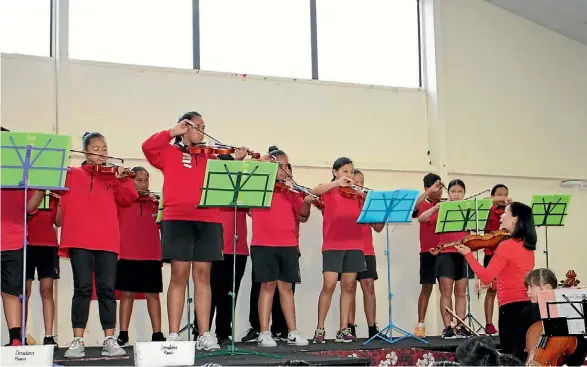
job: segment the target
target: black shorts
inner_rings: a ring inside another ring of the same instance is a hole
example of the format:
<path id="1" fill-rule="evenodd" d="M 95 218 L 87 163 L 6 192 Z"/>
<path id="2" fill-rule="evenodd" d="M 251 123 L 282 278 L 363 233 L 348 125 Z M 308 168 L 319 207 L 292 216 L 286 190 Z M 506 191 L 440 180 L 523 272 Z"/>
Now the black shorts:
<path id="1" fill-rule="evenodd" d="M 420 277 L 420 284 L 432 284 L 432 285 L 436 283 L 436 264 L 437 256 L 432 255 L 430 252 L 424 252 L 420 254 L 420 271 L 419 269 Z"/>
<path id="2" fill-rule="evenodd" d="M 378 278 L 377 267 L 376 256 L 374 255 L 364 255 L 367 268 L 367 269 L 368 270 L 357 273 L 357 281 L 359 281 L 363 279 L 370 279 L 377 280 Z"/>
<path id="3" fill-rule="evenodd" d="M 120 259 L 117 263 L 117 269 L 115 289 L 119 291 L 135 292 L 140 293 L 160 293 L 163 291 L 162 272 L 162 262 L 154 260 L 132 260 Z"/>
<path id="4" fill-rule="evenodd" d="M 436 278 L 445 277 L 450 278 L 454 280 L 459 280 L 467 278 L 472 279 L 475 275 L 469 267 L 463 255 L 456 253 L 442 253 L 437 255 L 436 264 Z"/>
<path id="5" fill-rule="evenodd" d="M 161 222 L 162 236 L 162 256 L 163 260 L 173 260 L 191 262 L 202 262 L 223 261 L 223 229 L 221 223 L 178 220 L 164 220 Z"/>
<path id="6" fill-rule="evenodd" d="M 13 250 L 1 251 L 1 292 L 19 297 L 22 293 L 23 279 L 23 249 Z"/>
<path id="7" fill-rule="evenodd" d="M 483 264 L 484 262 L 484 267 L 486 267 L 487 268 L 492 257 L 493 257 L 493 253 L 492 255 L 489 255 L 485 254 Z"/>
<path id="8" fill-rule="evenodd" d="M 270 282 L 278 280 L 289 283 L 296 283 L 301 281 L 299 266 L 299 253 L 296 247 L 281 247 L 259 246 L 251 246 L 251 255 L 254 277 L 254 282 Z"/>
<path id="9" fill-rule="evenodd" d="M 48 246 L 27 246 L 26 275 L 27 280 L 34 280 L 35 270 L 36 270 L 38 280 L 47 278 L 59 279 L 59 264 L 58 247 Z"/>
<path id="10" fill-rule="evenodd" d="M 350 273 L 358 273 L 368 270 L 363 251 L 359 250 L 328 250 L 322 252 L 323 258 L 323 272 Z"/>

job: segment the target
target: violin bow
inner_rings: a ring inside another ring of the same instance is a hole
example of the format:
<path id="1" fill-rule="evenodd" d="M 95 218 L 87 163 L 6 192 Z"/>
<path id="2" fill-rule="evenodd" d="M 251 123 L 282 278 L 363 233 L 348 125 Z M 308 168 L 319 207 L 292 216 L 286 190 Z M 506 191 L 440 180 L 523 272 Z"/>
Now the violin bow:
<path id="1" fill-rule="evenodd" d="M 466 325 L 464 321 L 454 313 L 454 311 L 447 307 L 445 307 L 446 311 L 453 317 L 458 321 L 457 325 L 460 324 L 464 327 L 475 336 L 479 336 L 479 334 L 467 325 Z"/>
<path id="2" fill-rule="evenodd" d="M 95 153 L 87 152 L 76 150 L 71 149 L 70 152 L 78 153 L 86 155 L 84 154 L 103 157 L 108 159 L 115 160 L 119 161 L 120 163 L 124 163 L 124 159 L 122 158 L 107 156 Z"/>

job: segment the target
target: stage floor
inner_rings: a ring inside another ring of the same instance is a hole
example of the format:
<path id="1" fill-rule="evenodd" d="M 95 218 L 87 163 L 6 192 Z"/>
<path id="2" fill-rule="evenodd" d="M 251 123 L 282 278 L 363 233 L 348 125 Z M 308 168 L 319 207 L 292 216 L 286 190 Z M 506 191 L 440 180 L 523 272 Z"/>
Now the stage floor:
<path id="1" fill-rule="evenodd" d="M 412 365 L 410 362 L 423 358 L 435 358 L 439 360 L 452 360 L 454 350 L 462 343 L 463 339 L 444 340 L 437 336 L 428 337 L 429 345 L 412 338 L 407 338 L 392 344 L 379 340 L 373 341 L 366 345 L 361 345 L 365 340 L 352 343 L 336 343 L 332 340 L 328 340 L 326 344 L 311 344 L 305 347 L 288 346 L 284 343 L 279 343 L 276 348 L 262 348 L 253 343 L 236 343 L 236 347 L 248 351 L 260 352 L 274 355 L 280 358 L 272 358 L 250 355 L 205 356 L 209 353 L 196 352 L 196 358 L 195 365 L 202 365 L 208 363 L 216 363 L 220 365 L 261 366 L 274 366 L 282 364 L 288 360 L 304 360 L 313 365 L 331 366 L 352 365 L 359 366 L 378 365 L 382 359 L 396 359 L 395 365 Z M 64 359 L 65 348 L 59 348 L 55 350 L 54 361 L 55 365 L 67 366 L 90 365 L 134 365 L 133 346 L 124 347 L 128 356 L 110 358 L 101 356 L 101 347 L 86 347 L 86 358 L 76 359 Z M 400 362 L 404 361 L 409 364 L 397 363 L 398 357 Z"/>

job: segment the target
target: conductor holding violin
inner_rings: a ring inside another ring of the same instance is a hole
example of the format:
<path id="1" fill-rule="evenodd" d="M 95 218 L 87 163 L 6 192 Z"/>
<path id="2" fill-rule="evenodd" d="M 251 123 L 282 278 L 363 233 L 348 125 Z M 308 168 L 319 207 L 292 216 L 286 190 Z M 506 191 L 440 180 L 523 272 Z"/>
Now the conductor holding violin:
<path id="1" fill-rule="evenodd" d="M 502 352 L 512 354 L 521 360 L 525 360 L 525 335 L 532 322 L 523 311 L 530 303 L 525 284 L 525 277 L 534 267 L 537 236 L 531 207 L 519 202 L 513 202 L 506 207 L 501 219 L 500 228 L 506 230 L 510 233 L 508 238 L 499 243 L 487 267 L 483 267 L 476 259 L 470 248 L 464 245 L 457 245 L 457 251 L 464 256 L 472 269 L 482 282 L 487 284 L 497 278 L 497 295 L 499 307 L 499 324 Z"/>
<path id="2" fill-rule="evenodd" d="M 202 115 L 194 111 L 184 113 L 173 127 L 154 134 L 142 144 L 143 153 L 151 165 L 162 171 L 164 179 L 163 192 L 165 203 L 161 225 L 162 235 L 162 259 L 171 261 L 171 276 L 167 298 L 169 325 L 168 341 L 180 341 L 179 332 L 185 297 L 185 290 L 192 265 L 192 270 L 195 292 L 194 296 L 197 319 L 197 328 L 200 334 L 196 341 L 196 349 L 201 350 L 219 350 L 218 339 L 210 333 L 210 321 L 211 298 L 210 275 L 212 261 L 223 261 L 223 236 L 220 212 L 218 208 L 202 208 L 198 207 L 202 193 L 202 188 L 208 159 L 217 159 L 215 154 L 226 154 L 226 149 L 234 150 L 235 160 L 243 160 L 250 151 L 246 148 L 223 147 L 222 153 L 202 144 L 205 136 L 205 124 Z"/>

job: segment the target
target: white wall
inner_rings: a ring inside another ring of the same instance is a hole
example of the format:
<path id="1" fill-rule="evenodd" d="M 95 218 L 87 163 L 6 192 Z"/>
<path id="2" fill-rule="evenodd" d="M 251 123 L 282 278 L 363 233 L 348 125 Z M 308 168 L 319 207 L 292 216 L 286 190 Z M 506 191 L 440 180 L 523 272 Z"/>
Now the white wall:
<path id="1" fill-rule="evenodd" d="M 298 182 L 310 186 L 329 180 L 329 165 L 342 154 L 351 157 L 366 174 L 366 185 L 376 189 L 421 188 L 423 174 L 434 170 L 427 155 L 430 142 L 426 92 L 420 91 L 269 78 L 75 61 L 67 66 L 68 95 L 64 120 L 58 122 L 59 133 L 73 135 L 76 149 L 84 131 L 97 130 L 106 135 L 112 155 L 128 158 L 129 165 L 144 164 L 139 144 L 152 132 L 170 127 L 183 111 L 194 109 L 205 115 L 208 133 L 232 145 L 244 144 L 260 151 L 275 143 L 290 154 Z M 448 130 L 431 138 L 447 140 L 447 169 L 451 176 L 464 179 L 471 194 L 501 183 L 508 185 L 514 198 L 528 203 L 533 193 L 568 192 L 574 194 L 566 227 L 549 230 L 550 264 L 560 276 L 572 267 L 581 275 L 587 268 L 581 260 L 587 258 L 581 227 L 587 219 L 580 206 L 587 203 L 587 191 L 559 189 L 559 180 L 571 177 L 587 179 L 586 149 L 582 141 L 587 134 L 587 79 L 582 66 L 587 64 L 587 48 L 479 0 L 442 1 L 437 38 L 439 115 L 445 122 Z M 1 78 L 1 116 L 3 126 L 13 129 L 50 132 L 56 129 L 51 59 L 3 55 Z M 398 227 L 392 234 L 394 320 L 400 327 L 410 330 L 415 322 L 418 286 L 418 225 Z M 321 284 L 321 215 L 313 210 L 311 220 L 301 228 L 301 269 L 303 281 L 296 293 L 299 329 L 310 338 L 316 325 L 317 300 Z M 67 261 L 62 259 L 62 278 L 59 282 L 58 331 L 60 345 L 70 341 L 71 270 Z M 379 326 L 387 323 L 387 291 L 384 249 L 385 234 L 375 237 L 380 279 L 377 283 Z M 237 337 L 242 336 L 247 327 L 250 263 L 242 285 L 237 310 Z M 144 301 L 140 301 L 133 316 L 131 340 L 148 340 L 150 329 Z M 86 344 L 98 344 L 102 339 L 96 305 L 92 306 Z M 427 321 L 429 335 L 441 332 L 436 293 L 431 301 Z M 338 307 L 334 301 L 326 325 L 331 338 L 338 324 Z M 41 317 L 36 315 L 29 324 L 37 340 L 42 337 Z M 367 332 L 359 291 L 357 319 L 363 336 Z M 472 297 L 474 315 L 483 323 L 482 300 Z M 153 170 L 152 189 L 161 188 L 161 175 Z M 538 266 L 544 264 L 544 257 L 537 251 Z M 170 269 L 164 268 L 166 283 Z M 32 306 L 41 307 L 37 297 Z M 546 145 L 546 139 L 559 136 Z M 544 247 L 542 229 L 540 249 Z M 162 297 L 165 313 L 165 292 Z"/>

